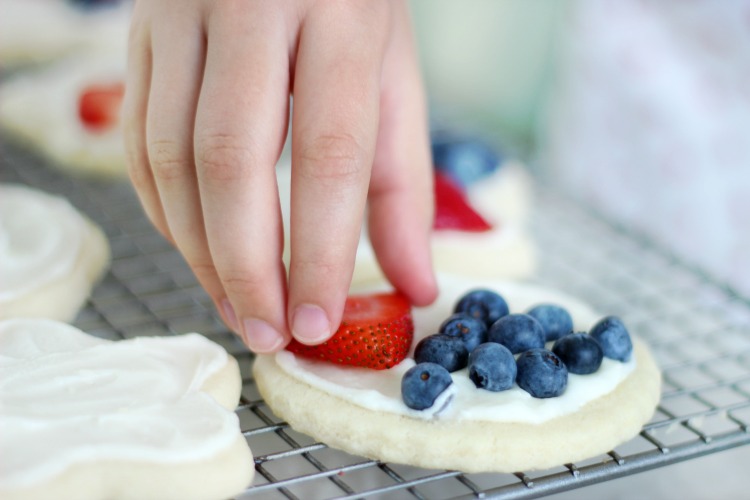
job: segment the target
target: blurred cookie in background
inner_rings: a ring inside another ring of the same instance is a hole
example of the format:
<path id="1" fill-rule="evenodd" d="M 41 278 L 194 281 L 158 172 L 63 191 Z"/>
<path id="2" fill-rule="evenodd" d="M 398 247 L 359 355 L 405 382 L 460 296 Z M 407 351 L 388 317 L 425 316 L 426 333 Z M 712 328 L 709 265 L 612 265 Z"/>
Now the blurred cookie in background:
<path id="1" fill-rule="evenodd" d="M 125 50 L 118 50 L 83 54 L 67 58 L 54 64 L 14 74 L 0 85 L 0 126 L 9 138 L 25 144 L 49 159 L 56 166 L 75 174 L 126 177 L 125 158 L 120 117 L 125 75 Z"/>
<path id="2" fill-rule="evenodd" d="M 118 0 L 0 0 L 0 67 L 14 67 L 49 62 L 79 52 L 91 50 L 115 51 L 126 47 L 132 1 Z"/>
<path id="3" fill-rule="evenodd" d="M 95 284 L 102 278 L 109 266 L 111 253 L 108 241 L 101 228 L 80 212 L 65 198 L 23 185 L 0 183 L 0 305 L 0 319 L 21 317 L 54 319 L 60 321 L 72 321 L 89 296 Z"/>

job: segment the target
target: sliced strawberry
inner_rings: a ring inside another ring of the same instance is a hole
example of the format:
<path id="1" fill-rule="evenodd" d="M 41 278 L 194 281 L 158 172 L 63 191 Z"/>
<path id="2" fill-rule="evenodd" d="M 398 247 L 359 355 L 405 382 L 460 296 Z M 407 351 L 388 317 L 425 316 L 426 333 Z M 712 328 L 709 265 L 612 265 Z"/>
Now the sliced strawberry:
<path id="1" fill-rule="evenodd" d="M 96 84 L 86 87 L 81 93 L 79 97 L 79 117 L 82 123 L 89 129 L 96 132 L 106 131 L 114 126 L 119 119 L 120 112 L 124 91 L 124 84 L 120 82 L 118 83 L 102 84 Z"/>
<path id="2" fill-rule="evenodd" d="M 379 370 L 391 368 L 402 361 L 408 354 L 412 343 L 414 330 L 410 303 L 403 295 L 396 293 L 371 294 L 347 297 L 341 325 L 335 334 L 327 341 L 319 345 L 309 346 L 293 340 L 286 348 L 299 356 L 327 361 L 336 364 L 356 366 Z"/>
<path id="3" fill-rule="evenodd" d="M 491 230 L 492 226 L 470 206 L 463 193 L 456 183 L 446 175 L 436 171 L 434 176 L 435 186 L 435 197 L 436 209 L 433 227 L 437 230 L 448 229 L 470 232 L 481 232 Z"/>

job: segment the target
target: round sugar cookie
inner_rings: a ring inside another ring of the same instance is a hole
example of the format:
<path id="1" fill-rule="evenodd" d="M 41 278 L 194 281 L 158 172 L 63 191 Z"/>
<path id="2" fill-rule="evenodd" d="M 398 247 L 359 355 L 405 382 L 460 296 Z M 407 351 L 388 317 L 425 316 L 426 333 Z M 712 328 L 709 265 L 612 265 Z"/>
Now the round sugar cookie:
<path id="1" fill-rule="evenodd" d="M 254 471 L 252 454 L 240 430 L 238 418 L 234 411 L 240 396 L 241 380 L 238 364 L 222 347 L 195 333 L 171 337 L 145 337 L 119 341 L 100 340 L 64 323 L 40 319 L 14 319 L 0 322 L 0 440 L 4 460 L 0 461 L 0 495 L 3 499 L 58 498 L 95 499 L 223 499 L 239 493 L 251 483 Z"/>
<path id="2" fill-rule="evenodd" d="M 73 56 L 51 65 L 13 75 L 0 85 L 0 125 L 9 137 L 30 147 L 51 161 L 52 166 L 73 174 L 103 177 L 127 178 L 122 124 L 120 118 L 122 97 L 124 89 L 126 55 L 124 50 L 115 53 L 99 52 Z"/>
<path id="3" fill-rule="evenodd" d="M 15 317 L 39 317 L 71 322 L 88 297 L 94 284 L 99 280 L 107 268 L 110 258 L 109 245 L 101 229 L 79 212 L 65 199 L 26 186 L 0 183 L 0 319 Z"/>
<path id="4" fill-rule="evenodd" d="M 547 468 L 584 459 L 607 452 L 636 435 L 652 415 L 660 395 L 660 373 L 648 349 L 642 341 L 635 339 L 632 359 L 625 363 L 605 358 L 599 370 L 591 375 L 569 375 L 567 388 L 560 397 L 547 399 L 535 399 L 515 385 L 508 391 L 495 393 L 475 388 L 464 369 L 452 374 L 451 403 L 438 414 L 408 409 L 402 402 L 400 392 L 401 375 L 415 363 L 410 357 L 390 370 L 379 371 L 333 365 L 319 361 L 299 358 L 288 352 L 258 356 L 253 370 L 260 393 L 275 413 L 295 429 L 335 448 L 374 459 L 423 467 L 478 472 L 509 472 Z M 555 303 L 566 307 L 573 317 L 576 331 L 587 330 L 601 317 L 584 304 L 562 293 L 536 286 L 492 281 L 481 282 L 440 275 L 441 296 L 433 306 L 414 309 L 415 336 L 414 345 L 423 337 L 436 332 L 440 324 L 451 312 L 456 299 L 470 289 L 482 287 L 496 290 L 506 298 L 512 312 L 523 312 L 538 303 Z"/>

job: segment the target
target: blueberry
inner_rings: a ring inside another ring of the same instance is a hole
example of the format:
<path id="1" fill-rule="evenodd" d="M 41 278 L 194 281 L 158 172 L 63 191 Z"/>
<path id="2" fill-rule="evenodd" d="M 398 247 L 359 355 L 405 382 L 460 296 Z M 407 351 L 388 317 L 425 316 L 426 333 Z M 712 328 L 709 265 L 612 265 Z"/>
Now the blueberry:
<path id="1" fill-rule="evenodd" d="M 484 343 L 473 350 L 469 356 L 469 377 L 474 383 L 476 387 L 495 392 L 510 389 L 515 381 L 517 370 L 515 359 L 511 352 L 505 347 L 496 343 Z"/>
<path id="2" fill-rule="evenodd" d="M 590 335 L 599 342 L 605 357 L 625 362 L 629 360 L 631 356 L 633 348 L 631 339 L 628 331 L 621 320 L 615 316 L 607 316 L 594 325 L 590 331 Z"/>
<path id="3" fill-rule="evenodd" d="M 543 348 L 545 344 L 545 338 L 544 331 L 540 323 L 531 316 L 524 314 L 511 314 L 501 318 L 492 325 L 488 332 L 488 341 L 498 343 L 504 345 L 514 354 L 536 348 Z"/>
<path id="4" fill-rule="evenodd" d="M 461 186 L 465 188 L 491 174 L 500 167 L 501 159 L 499 154 L 487 144 L 474 138 L 461 138 L 444 133 L 433 135 L 432 140 L 432 153 L 435 169 L 446 174 Z"/>
<path id="5" fill-rule="evenodd" d="M 538 321 L 542 326 L 545 332 L 545 337 L 546 341 L 553 341 L 573 331 L 573 322 L 571 317 L 567 310 L 559 306 L 552 304 L 541 304 L 531 308 L 527 313 Z"/>
<path id="6" fill-rule="evenodd" d="M 562 394 L 567 386 L 568 372 L 564 363 L 552 352 L 545 349 L 532 349 L 521 354 L 516 360 L 517 368 L 517 374 L 516 381 L 518 385 L 532 396 L 538 398 L 545 398 L 556 397 Z"/>
<path id="7" fill-rule="evenodd" d="M 410 408 L 418 410 L 423 410 L 431 407 L 440 394 L 448 388 L 452 383 L 452 379 L 450 373 L 443 367 L 437 364 L 428 362 L 418 364 L 409 369 L 404 375 L 401 382 L 402 399 L 406 405 Z"/>
<path id="8" fill-rule="evenodd" d="M 454 313 L 465 313 L 473 317 L 484 321 L 487 327 L 491 326 L 497 320 L 509 313 L 508 305 L 504 299 L 498 294 L 490 290 L 482 289 L 477 289 L 469 292 L 462 296 L 454 308 Z"/>
<path id="9" fill-rule="evenodd" d="M 462 339 L 458 337 L 442 334 L 436 334 L 423 338 L 417 345 L 415 349 L 414 358 L 417 363 L 429 362 L 441 365 L 447 370 L 451 372 L 461 369 L 467 366 L 468 360 L 468 351 Z"/>
<path id="10" fill-rule="evenodd" d="M 455 337 L 461 338 L 469 353 L 482 343 L 486 342 L 487 338 L 487 327 L 483 321 L 463 313 L 456 313 L 447 318 L 441 325 L 439 331 L 443 334 Z"/>
<path id="11" fill-rule="evenodd" d="M 553 346 L 552 351 L 565 363 L 566 367 L 570 373 L 584 375 L 593 373 L 597 371 L 601 365 L 603 358 L 602 348 L 594 338 L 585 333 L 570 333 L 557 340 Z"/>

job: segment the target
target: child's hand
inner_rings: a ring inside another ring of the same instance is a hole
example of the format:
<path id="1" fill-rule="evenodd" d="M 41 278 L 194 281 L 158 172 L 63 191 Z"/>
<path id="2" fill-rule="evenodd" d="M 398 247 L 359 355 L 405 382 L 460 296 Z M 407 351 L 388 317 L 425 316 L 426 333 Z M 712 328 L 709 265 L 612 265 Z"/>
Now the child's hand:
<path id="1" fill-rule="evenodd" d="M 437 294 L 428 247 L 433 205 L 425 104 L 406 6 L 404 1 L 150 0 L 136 2 L 131 32 L 125 112 L 126 142 L 131 178 L 148 215 L 159 230 L 178 247 L 227 322 L 256 353 L 278 351 L 292 336 L 310 345 L 326 340 L 338 327 L 351 277 L 365 204 L 368 198 L 370 237 L 388 279 L 417 305 L 429 304 Z M 290 92 L 295 97 L 292 118 L 292 152 L 291 261 L 288 286 L 281 258 L 283 234 L 274 168 L 287 133 Z"/>

